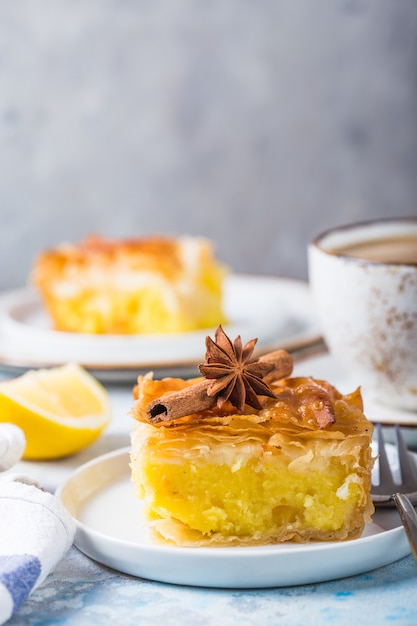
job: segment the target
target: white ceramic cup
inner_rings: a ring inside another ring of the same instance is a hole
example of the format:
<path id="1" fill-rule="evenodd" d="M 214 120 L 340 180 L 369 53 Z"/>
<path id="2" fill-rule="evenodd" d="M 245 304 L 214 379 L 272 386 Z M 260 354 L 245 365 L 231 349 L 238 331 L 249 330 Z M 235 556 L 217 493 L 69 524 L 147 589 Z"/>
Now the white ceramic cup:
<path id="1" fill-rule="evenodd" d="M 332 355 L 357 382 L 379 402 L 402 409 L 417 411 L 417 261 L 410 260 L 414 252 L 413 236 L 417 238 L 417 217 L 384 219 L 354 224 L 331 229 L 317 236 L 308 248 L 309 277 L 311 290 L 323 336 Z M 368 258 L 354 258 L 348 255 L 346 247 L 358 243 L 378 240 L 384 242 L 388 239 L 409 237 L 410 256 L 406 262 L 373 261 Z"/>

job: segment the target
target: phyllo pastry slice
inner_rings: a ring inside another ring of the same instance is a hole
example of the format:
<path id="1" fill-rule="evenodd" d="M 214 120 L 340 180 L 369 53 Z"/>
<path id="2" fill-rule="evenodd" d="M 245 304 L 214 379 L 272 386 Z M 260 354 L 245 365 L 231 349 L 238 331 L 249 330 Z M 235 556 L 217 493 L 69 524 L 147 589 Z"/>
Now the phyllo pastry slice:
<path id="1" fill-rule="evenodd" d="M 364 415 L 359 389 L 348 395 L 342 395 L 328 382 L 307 377 L 291 377 L 292 358 L 282 350 L 254 361 L 252 354 L 254 343 L 250 342 L 243 347 L 239 337 L 232 343 L 219 327 L 215 343 L 208 337 L 206 361 L 199 369 L 208 378 L 188 380 L 169 378 L 158 381 L 149 376 L 139 377 L 133 410 L 135 420 L 131 450 L 131 470 L 138 497 L 142 499 L 155 539 L 181 546 L 212 546 L 273 544 L 282 542 L 337 541 L 360 537 L 374 510 L 370 496 L 373 459 L 371 451 L 372 426 Z"/>
<path id="2" fill-rule="evenodd" d="M 35 261 L 32 273 L 32 281 L 38 289 L 56 330 L 85 333 L 122 334 L 176 333 L 216 326 L 219 319 L 226 320 L 223 306 L 224 286 L 227 270 L 214 256 L 213 247 L 209 240 L 195 237 L 147 237 L 125 240 L 112 240 L 92 235 L 79 244 L 62 244 L 53 249 L 42 252 Z"/>

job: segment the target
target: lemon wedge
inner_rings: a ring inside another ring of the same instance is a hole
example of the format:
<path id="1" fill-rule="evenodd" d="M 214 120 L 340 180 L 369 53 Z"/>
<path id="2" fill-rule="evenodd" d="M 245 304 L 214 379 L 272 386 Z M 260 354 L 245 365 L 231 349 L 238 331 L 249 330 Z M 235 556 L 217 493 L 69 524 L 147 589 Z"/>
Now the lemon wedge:
<path id="1" fill-rule="evenodd" d="M 111 403 L 107 392 L 101 384 L 82 367 L 73 362 L 65 365 L 49 369 L 31 370 L 19 377 L 0 382 L 0 422 L 9 422 L 21 428 L 26 438 L 26 447 L 22 458 L 36 460 L 57 458 L 69 455 L 78 451 L 95 441 L 109 423 L 111 418 Z"/>

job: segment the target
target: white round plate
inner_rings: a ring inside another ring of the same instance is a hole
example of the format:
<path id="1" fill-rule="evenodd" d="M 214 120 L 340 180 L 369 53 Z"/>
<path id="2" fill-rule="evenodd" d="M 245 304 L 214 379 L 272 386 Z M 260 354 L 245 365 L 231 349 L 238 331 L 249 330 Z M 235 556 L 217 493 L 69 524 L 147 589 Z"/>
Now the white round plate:
<path id="1" fill-rule="evenodd" d="M 141 502 L 135 496 L 129 468 L 129 448 L 124 448 L 99 457 L 80 467 L 57 491 L 57 496 L 73 517 L 76 524 L 75 545 L 89 557 L 116 570 L 135 576 L 157 581 L 185 585 L 226 588 L 259 588 L 308 584 L 359 574 L 394 562 L 410 553 L 410 548 L 396 510 L 378 509 L 361 538 L 344 542 L 317 542 L 306 544 L 283 544 L 272 546 L 216 548 L 185 548 L 152 544 L 141 509 Z"/>
<path id="2" fill-rule="evenodd" d="M 191 368 L 204 359 L 205 349 L 205 337 L 209 334 L 213 336 L 215 329 L 177 334 L 135 335 L 100 335 L 62 332 L 53 330 L 36 290 L 29 288 L 4 293 L 0 298 L 0 362 L 3 366 L 16 367 L 43 367 L 75 361 L 89 369 L 104 373 L 119 373 L 125 370 L 143 371 Z M 313 315 L 308 285 L 302 281 L 262 276 L 232 275 L 226 281 L 224 298 L 225 312 L 231 323 L 224 328 L 232 339 L 239 333 L 244 341 L 258 337 L 257 350 L 291 346 L 320 339 L 318 325 Z"/>

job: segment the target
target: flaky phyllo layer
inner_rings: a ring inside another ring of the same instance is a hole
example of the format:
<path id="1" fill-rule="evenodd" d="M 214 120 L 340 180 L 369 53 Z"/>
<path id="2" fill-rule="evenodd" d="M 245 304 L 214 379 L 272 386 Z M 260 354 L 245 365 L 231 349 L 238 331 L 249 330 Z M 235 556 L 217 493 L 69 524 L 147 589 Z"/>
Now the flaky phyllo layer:
<path id="1" fill-rule="evenodd" d="M 270 384 L 278 399 L 263 398 L 264 408 L 259 411 L 249 408 L 239 415 L 231 405 L 223 407 L 221 416 L 216 408 L 180 419 L 168 425 L 154 425 L 147 422 L 146 407 L 151 400 L 195 382 L 178 379 L 155 381 L 150 377 L 140 377 L 135 391 L 136 399 L 133 414 L 136 420 L 132 436 L 131 469 L 138 496 L 144 500 L 146 517 L 150 520 L 156 539 L 184 546 L 211 545 L 255 545 L 291 541 L 304 543 L 313 540 L 344 540 L 359 537 L 374 511 L 370 495 L 373 460 L 371 450 L 372 426 L 363 414 L 360 390 L 344 396 L 326 382 L 307 378 L 291 378 Z M 327 401 L 335 414 L 335 423 L 319 429 L 316 417 Z"/>

